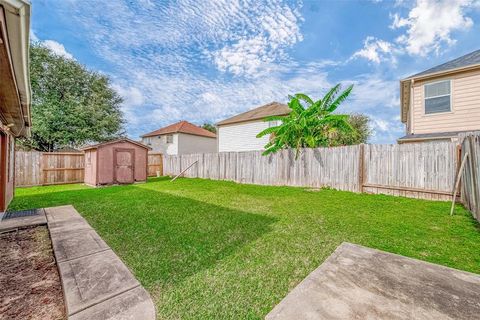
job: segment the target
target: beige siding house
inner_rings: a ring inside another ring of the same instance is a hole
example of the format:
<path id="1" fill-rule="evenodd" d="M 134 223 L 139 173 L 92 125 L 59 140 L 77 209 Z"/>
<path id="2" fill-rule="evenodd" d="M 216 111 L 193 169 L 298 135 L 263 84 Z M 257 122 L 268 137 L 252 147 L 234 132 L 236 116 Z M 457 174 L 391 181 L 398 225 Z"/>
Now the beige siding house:
<path id="1" fill-rule="evenodd" d="M 268 104 L 234 116 L 217 123 L 218 147 L 218 152 L 236 152 L 245 151 L 262 150 L 269 140 L 268 135 L 258 139 L 256 135 L 268 127 L 278 125 L 277 121 L 267 122 L 263 121 L 266 117 L 276 115 L 286 115 L 291 111 L 287 105 L 276 102 L 273 102 Z"/>
<path id="2" fill-rule="evenodd" d="M 181 121 L 168 126 L 167 126 L 146 134 L 142 136 L 141 142 L 151 148 L 151 153 L 160 153 L 168 155 L 176 155 L 198 153 L 212 153 L 217 152 L 217 147 L 216 134 L 186 121 Z"/>
<path id="3" fill-rule="evenodd" d="M 406 124 L 406 135 L 397 141 L 400 143 L 441 140 L 456 140 L 459 134 L 480 130 L 480 49 L 469 54 L 401 80 L 401 121 Z"/>

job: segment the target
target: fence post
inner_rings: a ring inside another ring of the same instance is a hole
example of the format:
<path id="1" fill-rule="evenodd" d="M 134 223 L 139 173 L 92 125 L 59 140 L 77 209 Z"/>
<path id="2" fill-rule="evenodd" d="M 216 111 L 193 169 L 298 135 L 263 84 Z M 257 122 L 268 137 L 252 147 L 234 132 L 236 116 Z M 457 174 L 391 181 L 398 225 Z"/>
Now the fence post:
<path id="1" fill-rule="evenodd" d="M 469 136 L 468 139 L 469 144 L 470 148 L 470 161 L 471 165 L 472 183 L 472 191 L 474 207 L 473 210 L 475 213 L 475 215 L 477 215 L 478 209 L 478 196 L 477 179 L 476 160 L 474 138 L 473 136 Z"/>
<path id="2" fill-rule="evenodd" d="M 365 180 L 365 176 L 364 178 L 365 173 L 364 158 L 365 154 L 364 150 L 365 146 L 363 143 L 359 145 L 359 173 L 358 178 L 359 176 L 359 182 L 358 180 L 359 185 L 358 188 L 360 193 L 364 192 L 363 191 L 363 187 Z"/>
<path id="3" fill-rule="evenodd" d="M 48 179 L 47 175 L 48 175 L 47 171 L 45 169 L 49 166 L 47 165 L 49 164 L 45 163 L 47 158 L 44 153 L 43 151 L 40 156 L 40 160 L 41 166 L 40 165 L 41 175 L 41 179 L 40 184 L 42 185 L 46 184 L 46 183 Z"/>

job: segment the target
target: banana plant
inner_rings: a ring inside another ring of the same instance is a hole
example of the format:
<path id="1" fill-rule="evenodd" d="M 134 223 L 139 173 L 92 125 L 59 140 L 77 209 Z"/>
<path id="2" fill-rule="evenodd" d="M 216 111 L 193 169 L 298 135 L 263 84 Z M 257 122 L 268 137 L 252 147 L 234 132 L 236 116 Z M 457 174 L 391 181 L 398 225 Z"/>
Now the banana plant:
<path id="1" fill-rule="evenodd" d="M 345 90 L 341 92 L 341 84 L 337 84 L 327 92 L 322 99 L 315 101 L 305 94 L 299 93 L 289 97 L 288 105 L 292 112 L 285 116 L 274 116 L 266 117 L 263 121 L 279 121 L 279 125 L 267 128 L 258 134 L 257 138 L 269 135 L 271 140 L 265 145 L 263 155 L 274 153 L 286 148 L 291 148 L 295 149 L 295 158 L 297 160 L 302 148 L 326 147 L 331 145 L 333 136 L 338 133 L 347 134 L 355 134 L 355 131 L 348 121 L 348 115 L 333 113 L 347 98 L 353 89 L 353 85 L 351 85 Z"/>

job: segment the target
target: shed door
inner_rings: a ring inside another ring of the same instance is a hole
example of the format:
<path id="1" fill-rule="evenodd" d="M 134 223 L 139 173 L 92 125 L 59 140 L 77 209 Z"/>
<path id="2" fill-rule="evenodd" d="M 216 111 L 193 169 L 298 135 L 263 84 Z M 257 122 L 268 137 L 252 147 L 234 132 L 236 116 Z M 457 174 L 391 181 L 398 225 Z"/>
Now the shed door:
<path id="1" fill-rule="evenodd" d="M 135 149 L 115 149 L 114 155 L 115 171 L 115 177 L 116 183 L 122 184 L 129 183 L 134 183 L 134 161 Z"/>

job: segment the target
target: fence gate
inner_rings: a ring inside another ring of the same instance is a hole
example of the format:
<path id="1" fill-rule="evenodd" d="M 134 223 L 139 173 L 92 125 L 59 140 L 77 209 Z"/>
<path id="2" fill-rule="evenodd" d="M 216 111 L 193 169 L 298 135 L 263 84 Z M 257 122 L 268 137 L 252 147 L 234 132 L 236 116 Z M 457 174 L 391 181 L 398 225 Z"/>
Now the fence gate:
<path id="1" fill-rule="evenodd" d="M 159 172 L 160 176 L 163 175 L 163 158 L 161 153 L 149 153 L 148 156 L 148 176 L 155 176 L 157 175 L 157 171 Z"/>

